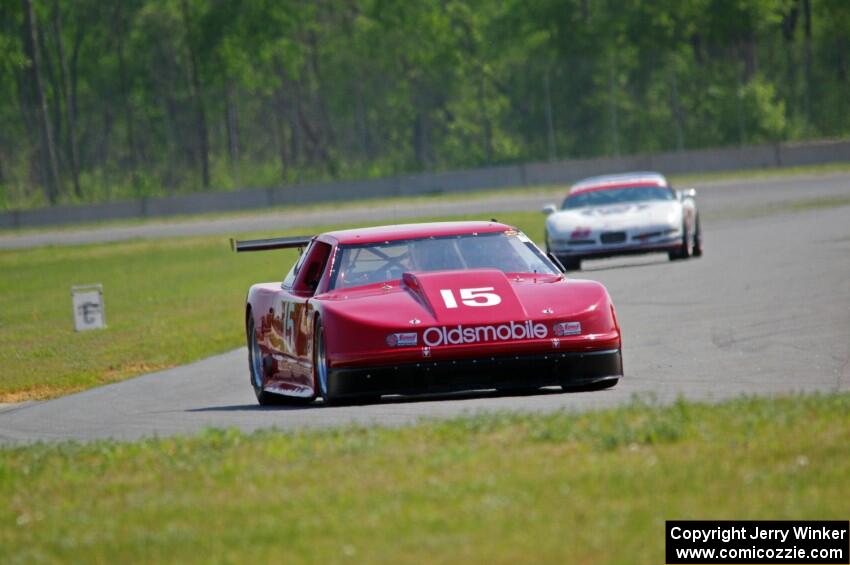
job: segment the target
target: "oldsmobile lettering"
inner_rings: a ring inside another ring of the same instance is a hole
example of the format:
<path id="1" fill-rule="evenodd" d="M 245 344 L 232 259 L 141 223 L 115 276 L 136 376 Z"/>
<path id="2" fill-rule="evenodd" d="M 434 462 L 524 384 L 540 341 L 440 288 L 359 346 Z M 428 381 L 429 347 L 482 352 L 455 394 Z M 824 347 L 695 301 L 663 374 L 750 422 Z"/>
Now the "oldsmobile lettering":
<path id="1" fill-rule="evenodd" d="M 454 345 L 487 342 L 533 339 L 543 339 L 548 337 L 548 327 L 541 323 L 533 323 L 530 319 L 523 322 L 511 322 L 498 325 L 489 325 L 469 327 L 464 327 L 460 324 L 450 328 L 445 326 L 428 328 L 423 333 L 423 340 L 426 346 L 433 347 L 444 345 Z"/>

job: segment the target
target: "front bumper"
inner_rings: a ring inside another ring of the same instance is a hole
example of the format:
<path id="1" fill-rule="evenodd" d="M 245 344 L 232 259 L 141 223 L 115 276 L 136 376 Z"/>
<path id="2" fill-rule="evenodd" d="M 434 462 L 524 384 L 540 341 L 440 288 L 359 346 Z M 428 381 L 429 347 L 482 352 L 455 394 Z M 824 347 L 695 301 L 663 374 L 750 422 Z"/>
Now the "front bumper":
<path id="1" fill-rule="evenodd" d="M 633 244 L 629 245 L 614 245 L 608 246 L 600 245 L 553 249 L 550 251 L 556 256 L 560 258 L 585 259 L 610 257 L 624 255 L 633 255 L 672 251 L 680 249 L 682 246 L 681 236 L 673 241 L 661 243 Z"/>
<path id="2" fill-rule="evenodd" d="M 566 387 L 578 387 L 619 378 L 623 375 L 621 352 L 618 348 L 600 351 L 574 352 L 554 352 L 545 354 L 497 356 L 467 359 L 431 361 L 396 365 L 335 368 L 329 369 L 328 384 L 332 395 L 340 398 L 389 394 L 418 394 L 451 392 L 465 390 L 527 388 L 558 385 Z"/>
<path id="3" fill-rule="evenodd" d="M 672 251 L 682 246 L 682 231 L 672 226 L 664 225 L 646 225 L 628 228 L 590 231 L 586 236 L 575 238 L 570 234 L 547 231 L 546 238 L 548 250 L 558 257 L 569 259 L 612 257 L 610 256 Z M 620 237 L 620 241 L 606 241 L 606 237 Z"/>

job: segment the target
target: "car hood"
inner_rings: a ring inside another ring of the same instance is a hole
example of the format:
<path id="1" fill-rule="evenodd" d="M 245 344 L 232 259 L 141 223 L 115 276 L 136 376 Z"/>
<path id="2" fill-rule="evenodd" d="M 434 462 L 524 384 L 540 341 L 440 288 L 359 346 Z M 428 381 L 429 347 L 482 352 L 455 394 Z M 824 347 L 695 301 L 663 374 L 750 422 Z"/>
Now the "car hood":
<path id="1" fill-rule="evenodd" d="M 368 328 L 393 329 L 400 331 L 424 328 L 430 326 L 487 324 L 531 320 L 577 319 L 587 313 L 607 311 L 610 299 L 604 286 L 596 281 L 568 279 L 560 275 L 507 275 L 501 271 L 484 269 L 423 273 L 405 273 L 401 281 L 336 290 L 314 298 L 324 316 L 334 318 L 333 322 L 325 321 L 326 331 L 335 332 L 330 326 Z M 494 303 L 491 293 L 499 298 L 498 303 Z"/>
<path id="2" fill-rule="evenodd" d="M 570 231 L 576 228 L 584 228 L 594 230 L 611 230 L 626 229 L 651 225 L 679 225 L 681 221 L 681 204 L 677 201 L 651 201 L 572 209 L 559 211 L 550 215 L 547 220 L 547 228 L 550 233 Z"/>

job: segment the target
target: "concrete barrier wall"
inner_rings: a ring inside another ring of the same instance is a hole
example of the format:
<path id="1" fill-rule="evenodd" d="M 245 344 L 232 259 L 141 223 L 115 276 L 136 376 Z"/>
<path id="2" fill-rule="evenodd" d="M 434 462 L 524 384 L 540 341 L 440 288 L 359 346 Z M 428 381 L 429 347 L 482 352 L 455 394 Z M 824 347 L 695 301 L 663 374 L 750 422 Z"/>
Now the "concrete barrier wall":
<path id="1" fill-rule="evenodd" d="M 50 226 L 112 220 L 259 209 L 276 206 L 469 191 L 517 186 L 533 186 L 570 183 L 587 176 L 637 170 L 655 170 L 668 174 L 711 172 L 809 165 L 850 161 L 850 140 L 831 140 L 724 148 L 691 150 L 653 154 L 569 160 L 401 176 L 372 180 L 315 183 L 264 189 L 246 189 L 229 192 L 206 192 L 170 197 L 89 205 L 63 206 L 0 213 L 0 229 Z"/>
<path id="2" fill-rule="evenodd" d="M 271 205 L 276 206 L 299 204 L 309 204 L 345 200 L 368 199 L 395 196 L 400 195 L 399 178 L 391 178 L 344 182 L 336 182 L 316 183 L 276 188 L 271 191 Z"/>
<path id="3" fill-rule="evenodd" d="M 248 189 L 230 192 L 203 192 L 165 198 L 145 199 L 145 216 L 151 217 L 246 210 L 261 208 L 270 206 L 269 190 L 264 189 Z"/>
<path id="4" fill-rule="evenodd" d="M 15 211 L 0 214 L 0 229 L 10 229 L 17 228 L 19 225 L 18 216 L 19 212 Z"/>
<path id="5" fill-rule="evenodd" d="M 485 188 L 502 188 L 527 184 L 523 181 L 520 165 L 510 165 L 485 168 L 406 176 L 399 178 L 399 195 L 418 195 L 479 190 Z"/>
<path id="6" fill-rule="evenodd" d="M 801 166 L 846 161 L 850 161 L 850 141 L 836 142 L 826 141 L 822 142 L 792 143 L 778 145 L 778 166 Z"/>
<path id="7" fill-rule="evenodd" d="M 34 227 L 93 222 L 107 220 L 115 220 L 144 217 L 143 200 L 74 206 L 68 205 L 12 212 L 16 215 L 14 227 Z M 4 222 L 0 220 L 0 226 Z"/>
<path id="8" fill-rule="evenodd" d="M 571 183 L 582 178 L 602 174 L 651 169 L 651 157 L 642 155 L 607 158 L 581 159 L 544 163 L 532 163 L 523 165 L 525 184 L 532 186 L 539 185 Z"/>
<path id="9" fill-rule="evenodd" d="M 714 172 L 760 168 L 769 168 L 778 166 L 776 145 L 761 145 L 735 148 L 696 150 L 656 154 L 651 156 L 650 168 L 669 174 L 677 174 L 695 172 Z"/>

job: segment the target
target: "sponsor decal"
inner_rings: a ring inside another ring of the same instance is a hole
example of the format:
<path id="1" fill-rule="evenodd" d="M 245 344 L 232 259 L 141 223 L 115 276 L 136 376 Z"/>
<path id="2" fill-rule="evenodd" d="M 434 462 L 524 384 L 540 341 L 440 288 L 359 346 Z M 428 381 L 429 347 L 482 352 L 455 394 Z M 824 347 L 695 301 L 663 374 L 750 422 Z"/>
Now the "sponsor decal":
<path id="1" fill-rule="evenodd" d="M 392 347 L 405 347 L 417 345 L 417 340 L 418 336 L 416 332 L 406 332 L 404 333 L 400 333 L 390 334 L 387 338 L 388 345 Z"/>
<path id="2" fill-rule="evenodd" d="M 555 335 L 561 337 L 565 336 L 581 334 L 582 331 L 580 322 L 563 322 L 554 325 L 553 330 Z"/>
<path id="3" fill-rule="evenodd" d="M 465 327 L 459 324 L 453 327 L 433 327 L 426 329 L 423 333 L 423 341 L 426 346 L 433 347 L 444 345 L 454 345 L 487 342 L 505 341 L 529 339 L 543 339 L 548 337 L 549 331 L 546 325 L 527 320 L 523 322 L 512 321 L 506 324 Z"/>
<path id="4" fill-rule="evenodd" d="M 576 227 L 573 231 L 570 236 L 571 239 L 579 239 L 586 238 L 590 237 L 591 233 L 591 229 L 584 227 Z"/>
<path id="5" fill-rule="evenodd" d="M 623 214 L 633 209 L 633 206 L 629 205 L 620 205 L 622 206 L 617 206 L 601 207 L 596 210 L 599 215 L 608 215 Z"/>

